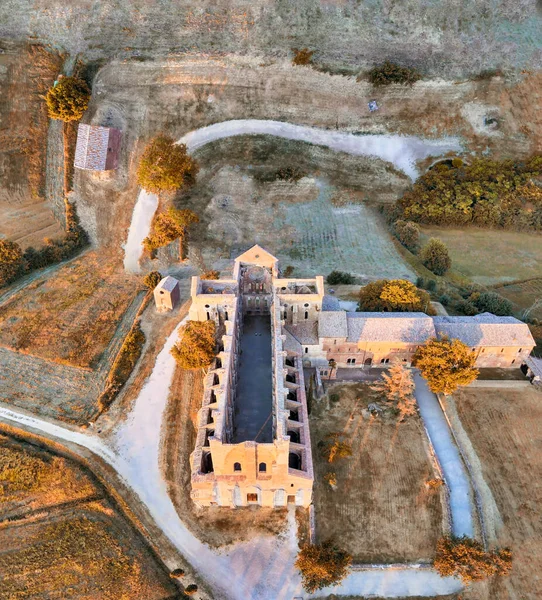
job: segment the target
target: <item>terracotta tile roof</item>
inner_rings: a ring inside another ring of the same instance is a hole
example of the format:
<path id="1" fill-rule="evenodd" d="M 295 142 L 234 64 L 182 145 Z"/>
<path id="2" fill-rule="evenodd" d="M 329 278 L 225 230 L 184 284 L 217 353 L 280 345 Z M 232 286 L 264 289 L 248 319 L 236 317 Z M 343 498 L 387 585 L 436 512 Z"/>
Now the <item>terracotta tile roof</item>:
<path id="1" fill-rule="evenodd" d="M 107 161 L 110 132 L 114 130 L 110 128 L 85 124 L 79 124 L 75 155 L 74 166 L 81 169 L 92 170 L 105 170 Z"/>
<path id="2" fill-rule="evenodd" d="M 419 344 L 435 336 L 435 330 L 432 318 L 423 313 L 400 313 L 378 312 L 348 312 L 347 321 L 348 334 L 347 341 L 352 342 L 364 341 L 387 342 L 398 342 Z"/>
<path id="3" fill-rule="evenodd" d="M 324 338 L 346 338 L 348 330 L 347 325 L 347 312 L 340 310 L 334 311 L 324 311 L 320 313 L 319 318 L 319 326 L 318 324 L 319 337 Z"/>
<path id="4" fill-rule="evenodd" d="M 157 287 L 158 289 L 162 289 L 169 292 L 173 291 L 173 289 L 179 284 L 178 280 L 171 276 L 165 276 L 159 283 Z"/>
<path id="5" fill-rule="evenodd" d="M 315 345 L 319 344 L 318 330 L 318 326 L 317 322 L 303 321 L 295 325 L 285 325 L 284 329 L 288 331 L 298 340 L 300 344 L 311 345 Z"/>
<path id="6" fill-rule="evenodd" d="M 514 317 L 506 316 L 497 316 L 490 313 L 483 313 L 472 317 L 442 316 L 433 318 L 436 332 L 439 337 L 446 335 L 451 338 L 458 339 L 470 347 L 484 346 L 495 347 L 502 346 L 533 347 L 535 343 L 528 326 Z"/>

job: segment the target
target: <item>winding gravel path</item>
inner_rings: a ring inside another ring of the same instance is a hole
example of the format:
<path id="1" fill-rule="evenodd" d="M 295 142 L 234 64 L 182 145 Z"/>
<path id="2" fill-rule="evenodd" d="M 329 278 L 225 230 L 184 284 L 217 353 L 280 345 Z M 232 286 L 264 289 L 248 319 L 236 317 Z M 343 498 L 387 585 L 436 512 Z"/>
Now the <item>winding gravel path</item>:
<path id="1" fill-rule="evenodd" d="M 471 496 L 469 478 L 458 449 L 454 442 L 444 414 L 436 397 L 429 389 L 426 382 L 417 371 L 414 375 L 415 385 L 415 395 L 421 415 L 438 458 L 450 493 L 450 506 L 452 518 L 452 528 L 454 535 L 459 536 L 466 535 L 474 538 L 474 530 L 473 519 L 474 507 Z"/>
<path id="2" fill-rule="evenodd" d="M 418 176 L 416 161 L 432 156 L 440 156 L 449 151 L 459 151 L 461 146 L 457 138 L 446 137 L 436 140 L 427 140 L 413 136 L 388 135 L 361 135 L 292 124 L 286 122 L 267 120 L 246 119 L 220 122 L 188 133 L 179 139 L 177 143 L 186 145 L 189 153 L 213 141 L 230 137 L 251 134 L 263 134 L 325 146 L 333 150 L 355 155 L 373 156 L 392 163 L 414 180 Z M 158 204 L 158 198 L 141 189 L 136 203 L 125 247 L 125 256 L 124 265 L 127 272 L 139 272 L 139 262 L 142 252 L 142 242 L 149 232 L 151 221 Z"/>
<path id="3" fill-rule="evenodd" d="M 298 548 L 293 510 L 289 514 L 289 527 L 282 537 L 261 536 L 219 551 L 213 551 L 193 536 L 179 517 L 169 496 L 160 468 L 161 428 L 175 366 L 170 350 L 177 339 L 181 323 L 167 339 L 156 360 L 155 366 L 126 418 L 107 438 L 88 432 L 83 433 L 0 405 L 0 417 L 22 427 L 28 427 L 55 437 L 60 441 L 66 440 L 87 448 L 110 464 L 148 509 L 155 522 L 179 550 L 209 583 L 217 597 L 234 600 L 289 600 L 297 596 L 304 597 L 299 576 L 294 566 Z M 413 568 L 394 570 L 353 571 L 341 584 L 318 594 L 358 595 L 396 597 L 446 595 L 462 590 L 461 582 L 453 578 L 441 578 L 435 571 Z"/>

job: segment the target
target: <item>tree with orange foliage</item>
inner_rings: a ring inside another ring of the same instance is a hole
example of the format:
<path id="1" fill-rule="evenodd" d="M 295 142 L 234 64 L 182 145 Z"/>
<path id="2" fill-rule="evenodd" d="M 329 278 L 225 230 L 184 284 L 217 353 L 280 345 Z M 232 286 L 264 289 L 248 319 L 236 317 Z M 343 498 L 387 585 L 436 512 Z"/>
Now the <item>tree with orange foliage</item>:
<path id="1" fill-rule="evenodd" d="M 443 576 L 458 576 L 466 584 L 486 579 L 494 575 L 505 576 L 509 574 L 512 564 L 512 554 L 508 547 L 491 552 L 485 551 L 481 543 L 466 536 L 460 537 L 447 536 L 440 539 L 437 544 L 437 551 L 434 566 L 438 573 Z"/>
<path id="2" fill-rule="evenodd" d="M 188 370 L 192 370 L 201 368 L 204 369 L 210 366 L 216 354 L 216 326 L 214 321 L 210 320 L 206 321 L 188 321 L 181 329 L 179 336 L 179 341 L 171 348 L 171 353 L 181 368 Z"/>

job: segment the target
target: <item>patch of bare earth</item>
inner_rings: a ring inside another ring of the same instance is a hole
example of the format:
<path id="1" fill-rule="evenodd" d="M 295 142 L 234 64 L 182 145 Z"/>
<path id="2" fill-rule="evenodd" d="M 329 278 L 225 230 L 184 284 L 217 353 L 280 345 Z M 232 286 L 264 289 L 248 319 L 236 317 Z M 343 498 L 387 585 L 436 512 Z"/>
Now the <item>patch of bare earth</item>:
<path id="1" fill-rule="evenodd" d="M 158 600 L 175 597 L 178 592 L 162 566 L 138 533 L 130 526 L 104 494 L 103 488 L 83 469 L 69 460 L 22 441 L 4 435 L 0 439 L 1 475 L 0 492 L 0 600 L 58 598 L 78 600 L 127 600 L 132 598 Z"/>
<path id="2" fill-rule="evenodd" d="M 506 578 L 497 578 L 486 585 L 485 594 L 479 596 L 488 600 L 534 600 L 542 597 L 542 520 L 540 510 L 542 503 L 542 394 L 531 388 L 516 390 L 501 388 L 489 389 L 461 388 L 454 399 L 462 423 L 481 463 L 483 476 L 493 495 L 501 520 L 493 545 L 508 546 L 513 550 L 513 568 L 510 576 Z"/>
<path id="3" fill-rule="evenodd" d="M 25 247 L 30 246 L 41 247 L 44 238 L 60 238 L 64 233 L 63 228 L 55 219 L 51 208 L 45 200 L 45 167 L 47 144 L 48 121 L 47 110 L 42 96 L 53 83 L 62 68 L 63 57 L 38 45 L 25 45 L 11 48 L 0 56 L 0 85 L 2 89 L 0 96 L 0 212 L 1 234 Z"/>
<path id="4" fill-rule="evenodd" d="M 163 466 L 171 497 L 176 509 L 186 526 L 202 541 L 212 547 L 220 547 L 236 542 L 247 540 L 257 535 L 266 534 L 275 535 L 285 530 L 287 511 L 268 508 L 255 507 L 239 508 L 213 507 L 198 509 L 190 499 L 191 481 L 189 457 L 195 446 L 196 430 L 194 425 L 198 410 L 201 406 L 203 393 L 203 375 L 201 371 L 186 371 L 177 367 L 171 389 L 165 422 L 163 457 Z"/>
<path id="5" fill-rule="evenodd" d="M 331 539 L 351 554 L 357 563 L 386 563 L 428 561 L 434 557 L 437 539 L 442 535 L 443 525 L 440 491 L 428 488 L 426 482 L 435 476 L 428 457 L 424 429 L 418 417 L 413 417 L 400 424 L 393 415 L 373 416 L 367 411 L 368 403 L 375 401 L 375 395 L 366 384 L 334 385 L 326 397 L 313 403 L 310 422 L 315 472 L 314 497 L 317 542 Z M 338 432 L 352 446 L 352 456 L 338 459 L 331 464 L 322 455 L 321 442 L 326 442 L 326 436 Z M 336 489 L 332 488 L 325 478 L 327 473 L 336 473 Z"/>
<path id="6" fill-rule="evenodd" d="M 124 274 L 120 263 L 103 253 L 94 251 L 85 254 L 78 259 L 69 263 L 49 276 L 38 279 L 16 294 L 0 307 L 0 346 L 46 359 L 80 367 L 95 367 L 113 337 L 120 320 L 141 289 L 140 281 L 135 277 Z"/>

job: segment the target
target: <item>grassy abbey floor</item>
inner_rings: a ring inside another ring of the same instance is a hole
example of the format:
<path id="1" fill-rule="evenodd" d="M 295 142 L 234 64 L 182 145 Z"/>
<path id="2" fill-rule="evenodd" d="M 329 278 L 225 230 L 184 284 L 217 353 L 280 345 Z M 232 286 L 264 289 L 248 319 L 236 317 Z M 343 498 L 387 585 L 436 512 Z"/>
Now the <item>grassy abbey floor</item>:
<path id="1" fill-rule="evenodd" d="M 393 416 L 373 417 L 366 410 L 368 403 L 374 400 L 374 394 L 366 384 L 335 385 L 328 393 L 339 395 L 339 400 L 334 402 L 325 398 L 313 404 L 310 420 L 311 435 L 315 470 L 314 497 L 317 541 L 333 539 L 353 556 L 355 562 L 380 563 L 427 561 L 433 559 L 437 540 L 442 533 L 442 510 L 440 492 L 427 487 L 426 482 L 434 477 L 425 446 L 425 433 L 417 416 L 400 425 Z M 352 445 L 353 455 L 330 464 L 323 458 L 318 444 L 331 432 L 341 432 L 345 434 L 344 440 Z M 323 477 L 330 472 L 336 472 L 337 489 L 333 490 Z"/>

